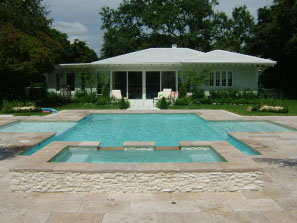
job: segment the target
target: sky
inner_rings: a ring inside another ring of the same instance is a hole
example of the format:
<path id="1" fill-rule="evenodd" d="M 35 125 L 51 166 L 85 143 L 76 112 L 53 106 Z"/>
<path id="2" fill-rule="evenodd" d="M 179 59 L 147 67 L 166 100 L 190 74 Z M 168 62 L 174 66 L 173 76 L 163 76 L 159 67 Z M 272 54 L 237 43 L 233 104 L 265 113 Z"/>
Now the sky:
<path id="1" fill-rule="evenodd" d="M 77 39 L 85 41 L 90 48 L 94 49 L 98 56 L 100 56 L 100 50 L 103 43 L 103 37 L 104 31 L 100 29 L 102 24 L 99 12 L 101 7 L 108 6 L 112 8 L 117 8 L 122 1 L 123 0 L 44 0 L 44 2 L 50 12 L 49 17 L 53 18 L 53 22 L 52 27 L 64 33 L 67 33 L 70 41 Z M 216 7 L 216 10 L 223 11 L 229 16 L 231 16 L 234 7 L 243 5 L 247 5 L 248 9 L 255 18 L 257 18 L 257 9 L 272 4 L 273 0 L 218 0 L 220 5 Z"/>

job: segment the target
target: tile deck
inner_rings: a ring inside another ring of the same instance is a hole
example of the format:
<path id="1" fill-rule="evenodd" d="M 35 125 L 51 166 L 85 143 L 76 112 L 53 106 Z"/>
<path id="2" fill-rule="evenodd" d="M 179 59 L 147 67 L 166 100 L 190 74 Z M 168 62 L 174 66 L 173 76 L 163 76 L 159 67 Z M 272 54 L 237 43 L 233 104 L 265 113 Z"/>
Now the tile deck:
<path id="1" fill-rule="evenodd" d="M 10 180 L 9 169 L 17 163 L 26 162 L 27 157 L 18 156 L 10 157 L 0 161 L 0 216 L 1 222 L 38 222 L 42 223 L 55 222 L 156 222 L 160 223 L 167 222 L 245 222 L 292 223 L 297 221 L 297 195 L 296 191 L 297 179 L 297 142 L 295 133 L 263 133 L 259 134 L 243 133 L 233 133 L 240 139 L 253 146 L 261 147 L 265 155 L 254 158 L 264 170 L 264 182 L 265 186 L 263 191 L 237 192 L 212 192 L 190 193 L 147 193 L 133 194 L 129 193 L 99 194 L 81 193 L 77 194 L 61 193 L 57 194 L 39 193 L 14 193 L 9 190 Z M 197 113 L 203 118 L 209 120 L 268 120 L 297 129 L 297 116 L 267 117 L 245 117 L 222 111 L 202 110 L 191 111 Z M 72 121 L 81 119 L 91 112 L 102 113 L 116 113 L 120 111 L 93 111 L 67 111 L 53 115 L 46 116 L 47 121 L 57 121 L 65 119 Z M 12 120 L 44 120 L 45 117 L 0 117 L 0 124 Z M 285 167 L 280 162 L 267 162 L 261 161 L 269 158 L 273 160 L 292 160 L 292 165 Z M 172 112 L 181 113 L 190 111 L 164 111 L 168 113 Z M 159 111 L 146 111 L 150 113 Z M 136 111 L 125 111 L 130 113 Z M 75 117 L 71 117 L 73 113 Z"/>

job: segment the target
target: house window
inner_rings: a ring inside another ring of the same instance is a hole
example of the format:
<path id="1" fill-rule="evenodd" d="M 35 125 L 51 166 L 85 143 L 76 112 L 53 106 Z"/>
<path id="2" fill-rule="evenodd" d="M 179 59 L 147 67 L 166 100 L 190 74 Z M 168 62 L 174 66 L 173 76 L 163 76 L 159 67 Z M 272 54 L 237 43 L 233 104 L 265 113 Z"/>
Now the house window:
<path id="1" fill-rule="evenodd" d="M 232 86 L 233 84 L 232 72 L 230 70 L 228 73 L 228 86 Z"/>
<path id="2" fill-rule="evenodd" d="M 210 74 L 209 82 L 209 86 L 214 86 L 214 74 L 212 71 Z"/>
<path id="3" fill-rule="evenodd" d="M 102 95 L 104 88 L 107 92 L 111 91 L 109 90 L 110 86 L 110 72 L 108 71 L 99 71 L 101 72 L 97 72 L 97 81 L 96 79 L 97 85 L 97 94 Z"/>
<path id="4" fill-rule="evenodd" d="M 56 91 L 59 91 L 60 89 L 60 74 L 58 73 L 56 73 Z"/>
<path id="5" fill-rule="evenodd" d="M 85 85 L 86 81 L 85 77 L 82 76 L 81 79 L 81 90 L 84 91 L 85 91 Z"/>
<path id="6" fill-rule="evenodd" d="M 216 72 L 216 86 L 220 86 L 221 81 L 220 79 L 221 75 L 220 77 L 220 72 Z"/>
<path id="7" fill-rule="evenodd" d="M 226 72 L 225 71 L 221 73 L 223 74 L 221 75 L 222 79 L 222 86 L 226 86 Z"/>
<path id="8" fill-rule="evenodd" d="M 74 91 L 75 89 L 75 77 L 74 73 L 67 73 L 67 79 L 66 84 L 67 82 L 67 87 L 70 91 Z"/>

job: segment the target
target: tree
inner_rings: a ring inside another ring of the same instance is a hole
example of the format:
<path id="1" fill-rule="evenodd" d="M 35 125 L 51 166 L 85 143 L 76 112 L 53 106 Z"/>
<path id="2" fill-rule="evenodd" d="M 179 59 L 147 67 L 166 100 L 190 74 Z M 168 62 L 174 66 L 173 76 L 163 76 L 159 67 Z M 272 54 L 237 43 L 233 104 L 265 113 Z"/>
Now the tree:
<path id="1" fill-rule="evenodd" d="M 195 69 L 189 69 L 185 71 L 180 73 L 179 75 L 185 82 L 190 88 L 192 92 L 194 97 L 198 96 L 203 85 L 207 84 L 209 75 L 209 71 L 205 69 L 205 70 L 200 71 L 200 72 Z"/>
<path id="2" fill-rule="evenodd" d="M 43 73 L 50 72 L 54 69 L 54 65 L 59 59 L 59 55 L 60 45 L 53 41 L 44 33 L 40 33 L 38 38 L 32 36 L 24 33 L 17 29 L 12 25 L 8 24 L 0 27 L 0 78 L 1 80 L 0 85 L 1 93 L 0 97 L 14 98 L 25 97 L 25 87 L 29 86 L 32 83 L 44 82 Z"/>
<path id="3" fill-rule="evenodd" d="M 59 63 L 82 62 L 91 62 L 97 59 L 96 53 L 88 47 L 84 42 L 77 40 L 72 44 L 67 40 L 67 35 L 51 28 L 50 25 L 52 20 L 47 17 L 49 13 L 44 5 L 42 0 L 0 0 L 0 76 L 1 80 L 0 85 L 0 104 L 3 98 L 13 99 L 25 97 L 25 87 L 32 86 L 40 86 L 45 83 L 44 74 L 54 70 L 54 65 Z"/>
<path id="4" fill-rule="evenodd" d="M 296 64 L 297 52 L 297 4 L 296 0 L 275 0 L 271 7 L 266 7 L 258 9 L 258 22 L 255 29 L 255 36 L 251 45 L 252 54 L 266 58 L 270 58 L 278 62 L 275 67 L 266 70 L 260 77 L 260 81 L 263 86 L 267 88 L 282 88 L 286 97 L 297 98 L 297 91 L 296 87 L 297 79 L 297 62 Z"/>
<path id="5" fill-rule="evenodd" d="M 112 9 L 108 7 L 103 7 L 100 12 L 103 23 L 101 29 L 105 30 L 103 47 L 101 51 L 103 58 L 130 52 L 149 47 L 154 47 L 162 45 L 162 47 L 171 46 L 174 42 L 180 46 L 206 51 L 211 49 L 211 42 L 212 22 L 214 14 L 213 6 L 217 4 L 217 0 L 173 0 L 169 1 L 163 0 L 124 0 L 120 5 L 118 9 Z"/>
<path id="6" fill-rule="evenodd" d="M 60 60 L 57 62 L 62 63 L 69 63 L 73 62 L 72 50 L 71 49 L 71 44 L 66 33 L 63 33 L 55 29 L 50 28 L 49 31 L 48 36 L 49 34 L 50 38 L 59 44 L 61 48 L 59 53 L 60 55 Z"/>
<path id="7" fill-rule="evenodd" d="M 86 42 L 75 39 L 73 43 L 71 44 L 70 49 L 70 61 L 73 63 L 87 63 L 96 61 L 98 58 L 94 50 L 90 49 L 86 44 Z"/>
<path id="8" fill-rule="evenodd" d="M 233 9 L 232 18 L 228 18 L 224 12 L 220 12 L 215 15 L 214 22 L 214 27 L 213 32 L 214 43 L 213 48 L 227 50 L 240 53 L 249 53 L 249 46 L 254 36 L 255 22 L 253 17 L 248 10 L 246 6 L 241 6 Z"/>
<path id="9" fill-rule="evenodd" d="M 85 88 L 89 88 L 91 95 L 93 92 L 93 88 L 95 88 L 97 83 L 97 79 L 95 71 L 91 69 L 87 68 L 82 68 L 80 71 L 81 83 L 84 87 Z"/>
<path id="10" fill-rule="evenodd" d="M 13 26 L 26 33 L 34 36 L 38 36 L 41 31 L 46 33 L 49 29 L 52 20 L 47 18 L 49 12 L 46 8 L 42 3 L 43 0 L 0 0 L 0 26 L 8 24 L 12 24 Z"/>

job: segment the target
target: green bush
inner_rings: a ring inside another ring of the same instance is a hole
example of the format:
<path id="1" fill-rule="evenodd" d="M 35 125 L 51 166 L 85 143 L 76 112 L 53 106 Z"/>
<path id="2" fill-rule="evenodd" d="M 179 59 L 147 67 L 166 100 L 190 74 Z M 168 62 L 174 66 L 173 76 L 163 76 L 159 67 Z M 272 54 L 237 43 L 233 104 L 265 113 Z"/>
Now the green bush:
<path id="1" fill-rule="evenodd" d="M 204 97 L 197 100 L 202 104 L 211 104 L 212 103 L 212 99 L 208 97 L 204 96 L 206 97 Z"/>
<path id="2" fill-rule="evenodd" d="M 191 99 L 192 98 L 187 97 L 189 98 L 183 97 L 185 98 L 180 98 L 179 96 L 179 98 L 175 100 L 174 105 L 188 105 L 190 103 Z"/>
<path id="3" fill-rule="evenodd" d="M 100 96 L 98 97 L 97 98 L 95 104 L 98 105 L 107 105 L 111 103 L 111 101 L 109 97 L 106 97 Z"/>
<path id="4" fill-rule="evenodd" d="M 121 109 L 125 109 L 129 108 L 130 104 L 129 101 L 126 101 L 123 96 L 119 103 L 119 108 Z"/>
<path id="5" fill-rule="evenodd" d="M 252 99 L 257 98 L 257 96 L 254 92 L 250 91 L 243 91 L 241 97 L 247 99 Z"/>
<path id="6" fill-rule="evenodd" d="M 227 89 L 228 94 L 232 99 L 236 99 L 236 98 L 240 97 L 240 93 L 237 89 L 229 88 L 231 89 Z"/>
<path id="7" fill-rule="evenodd" d="M 0 110 L 4 113 L 20 112 L 29 111 L 40 111 L 40 108 L 36 107 L 35 102 L 29 101 L 16 101 L 18 100 L 13 101 L 3 100 L 2 105 L 2 109 Z M 26 107 L 33 107 L 25 110 L 17 109 L 12 109 L 15 107 L 19 107 L 17 108 Z"/>
<path id="8" fill-rule="evenodd" d="M 95 92 L 89 93 L 86 91 L 77 90 L 76 92 L 75 90 L 75 94 L 73 98 L 73 102 L 78 103 L 92 103 L 96 100 L 96 96 L 97 97 Z"/>
<path id="9" fill-rule="evenodd" d="M 31 84 L 27 89 L 27 99 L 31 101 L 35 101 L 37 104 L 41 104 L 45 101 L 47 93 L 44 83 L 33 83 L 35 84 Z"/>
<path id="10" fill-rule="evenodd" d="M 161 97 L 163 98 L 157 102 L 157 107 L 161 109 L 168 109 L 167 101 L 166 101 L 165 97 Z"/>
<path id="11" fill-rule="evenodd" d="M 185 85 L 182 83 L 179 90 L 179 93 L 178 97 L 181 98 L 185 98 L 187 93 Z"/>
<path id="12" fill-rule="evenodd" d="M 109 88 L 105 85 L 103 88 L 102 93 L 102 97 L 110 97 L 110 92 Z"/>
<path id="13" fill-rule="evenodd" d="M 64 98 L 59 94 L 55 92 L 49 92 L 48 94 L 47 92 L 46 99 L 42 104 L 42 105 L 49 106 L 57 106 L 62 105 L 66 103 L 71 101 L 71 99 L 69 98 Z"/>
<path id="14" fill-rule="evenodd" d="M 202 89 L 198 90 L 195 92 L 194 93 L 193 97 L 197 99 L 200 99 L 205 97 L 205 95 L 204 90 L 200 90 Z"/>
<path id="15" fill-rule="evenodd" d="M 265 105 L 272 106 L 276 106 L 277 104 L 275 99 L 273 98 L 266 98 L 262 97 L 258 100 L 260 100 L 260 104 L 261 106 Z"/>
<path id="16" fill-rule="evenodd" d="M 12 101 L 11 102 L 7 100 L 3 100 L 2 105 L 2 107 L 1 111 L 5 113 L 7 113 L 11 112 L 12 107 L 14 107 L 14 105 Z"/>

